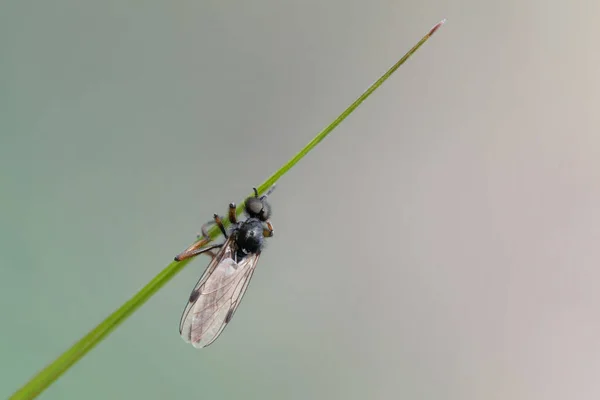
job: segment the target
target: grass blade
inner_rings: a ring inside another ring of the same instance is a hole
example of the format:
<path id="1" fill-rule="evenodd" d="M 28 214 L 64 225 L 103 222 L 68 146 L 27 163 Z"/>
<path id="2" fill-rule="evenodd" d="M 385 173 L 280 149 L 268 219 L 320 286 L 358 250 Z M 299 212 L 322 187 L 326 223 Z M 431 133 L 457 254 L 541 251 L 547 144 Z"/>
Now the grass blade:
<path id="1" fill-rule="evenodd" d="M 121 323 L 140 307 L 182 269 L 191 259 L 179 262 L 175 261 L 171 263 L 130 299 L 86 335 L 40 372 L 10 397 L 14 400 L 31 399 L 36 397 L 117 327 Z M 445 20 L 443 20 L 436 25 L 396 63 L 360 96 L 330 124 L 316 136 L 299 152 L 263 183 L 258 188 L 260 195 L 268 189 L 322 140 L 349 115 L 384 82 L 441 27 Z M 209 232 L 211 238 L 215 238 L 221 233 L 217 227 L 213 227 Z M 240 203 L 236 211 L 238 215 L 242 212 L 244 203 Z"/>

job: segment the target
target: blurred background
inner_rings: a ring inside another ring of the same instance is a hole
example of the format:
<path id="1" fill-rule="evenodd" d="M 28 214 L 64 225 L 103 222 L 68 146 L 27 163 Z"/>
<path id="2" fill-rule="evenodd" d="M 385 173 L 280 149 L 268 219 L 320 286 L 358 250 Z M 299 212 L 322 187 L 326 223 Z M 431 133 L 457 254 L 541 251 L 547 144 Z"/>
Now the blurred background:
<path id="1" fill-rule="evenodd" d="M 44 399 L 168 399 L 172 398 L 317 399 L 600 399 L 600 270 L 600 141 L 599 2 L 493 1 L 240 1 L 100 2 L 61 0 L 52 2 L 4 1 L 0 18 L 0 314 L 0 397 L 7 397 L 159 273 L 185 247 L 214 212 L 225 214 L 228 202 L 240 200 L 290 158 L 441 19 L 449 20 L 399 71 L 282 180 L 271 198 L 276 235 L 269 243 L 241 307 L 219 340 L 205 350 L 196 350 L 178 337 L 178 322 L 189 293 L 208 262 L 207 256 L 192 262 L 127 321 L 43 394 Z"/>

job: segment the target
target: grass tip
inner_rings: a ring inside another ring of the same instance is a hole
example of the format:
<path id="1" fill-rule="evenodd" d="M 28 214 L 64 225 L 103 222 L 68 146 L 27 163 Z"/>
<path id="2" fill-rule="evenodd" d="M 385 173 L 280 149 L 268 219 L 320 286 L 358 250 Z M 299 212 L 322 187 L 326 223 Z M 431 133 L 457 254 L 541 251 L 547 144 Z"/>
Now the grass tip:
<path id="1" fill-rule="evenodd" d="M 446 21 L 446 18 L 445 18 L 439 22 L 430 30 L 429 35 L 430 36 L 434 34 Z"/>

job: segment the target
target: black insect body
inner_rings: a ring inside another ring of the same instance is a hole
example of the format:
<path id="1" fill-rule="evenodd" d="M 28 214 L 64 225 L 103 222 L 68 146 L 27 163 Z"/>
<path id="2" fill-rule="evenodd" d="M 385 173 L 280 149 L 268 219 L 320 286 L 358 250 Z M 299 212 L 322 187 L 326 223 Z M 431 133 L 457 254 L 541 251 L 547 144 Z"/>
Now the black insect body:
<path id="1" fill-rule="evenodd" d="M 238 249 L 237 254 L 238 259 L 236 261 L 243 259 L 247 255 L 260 253 L 264 245 L 264 238 L 263 233 L 264 229 L 261 221 L 254 219 L 245 221 L 233 231 L 235 245 Z"/>
<path id="2" fill-rule="evenodd" d="M 273 227 L 269 220 L 271 209 L 266 200 L 268 193 L 260 198 L 255 188 L 255 195 L 245 200 L 245 212 L 247 219 L 243 221 L 237 221 L 235 213 L 236 207 L 232 202 L 229 207 L 229 219 L 232 223 L 228 233 L 218 215 L 214 214 L 214 221 L 222 231 L 226 239 L 223 244 L 209 245 L 211 240 L 207 228 L 207 223 L 202 228 L 204 239 L 196 243 L 177 256 L 175 260 L 180 261 L 206 252 L 212 256 L 212 260 L 196 285 L 190 296 L 180 321 L 180 333 L 183 339 L 198 348 L 209 346 L 221 333 L 237 309 L 255 269 L 265 242 L 265 237 L 273 236 Z M 216 254 L 212 253 L 212 249 L 220 249 Z"/>

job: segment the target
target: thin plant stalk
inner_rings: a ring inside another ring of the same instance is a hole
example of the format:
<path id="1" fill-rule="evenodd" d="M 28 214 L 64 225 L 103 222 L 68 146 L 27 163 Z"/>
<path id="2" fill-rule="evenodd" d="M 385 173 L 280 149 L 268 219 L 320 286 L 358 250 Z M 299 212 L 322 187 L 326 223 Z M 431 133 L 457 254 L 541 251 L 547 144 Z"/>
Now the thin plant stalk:
<path id="1" fill-rule="evenodd" d="M 190 258 L 179 262 L 173 261 L 138 292 L 97 326 L 51 363 L 33 377 L 9 398 L 13 400 L 31 399 L 36 397 L 117 327 L 186 266 Z M 320 142 L 380 86 L 442 26 L 445 20 L 443 20 L 437 24 L 397 62 L 375 82 L 331 123 L 318 134 L 299 152 L 257 188 L 261 195 L 272 186 L 289 170 Z M 216 226 L 208 232 L 212 239 L 216 238 L 221 232 Z M 244 208 L 241 202 L 236 211 L 238 216 Z"/>

